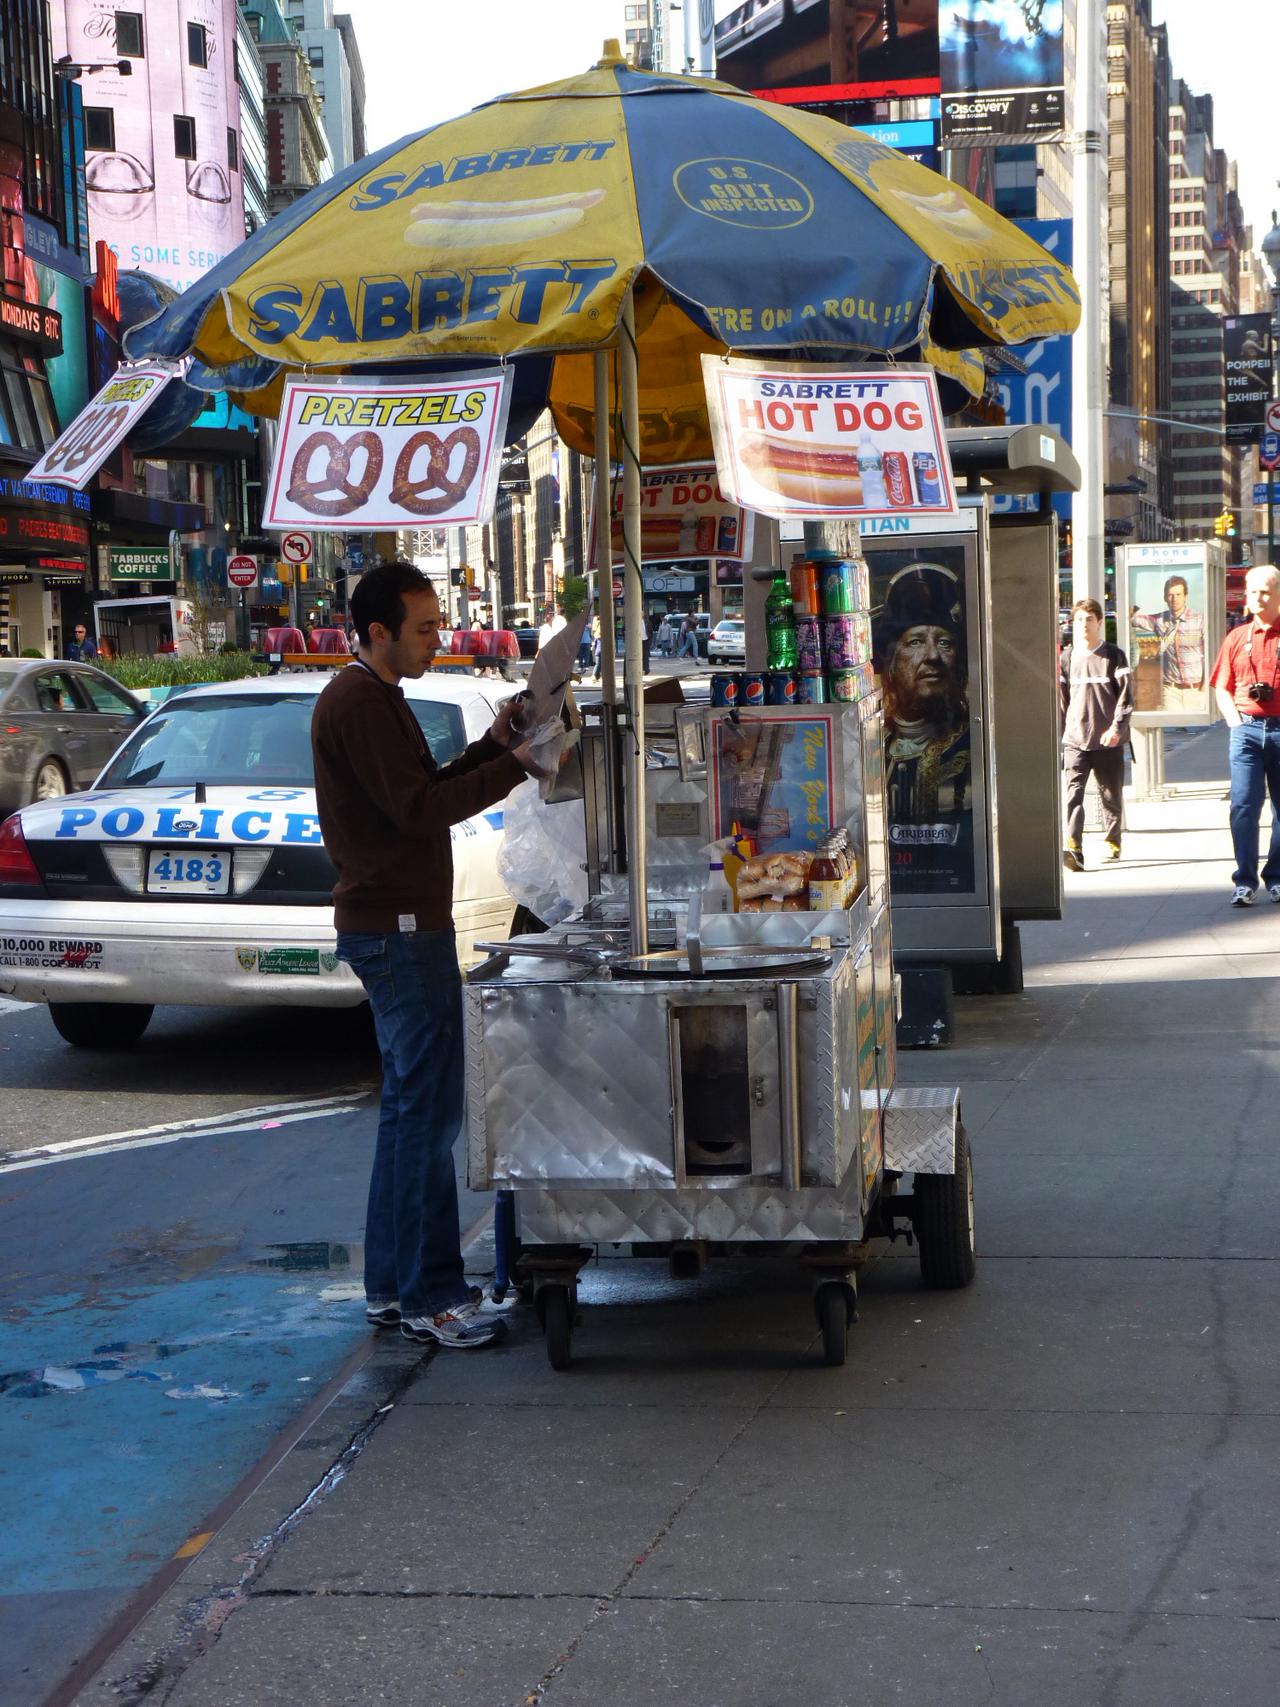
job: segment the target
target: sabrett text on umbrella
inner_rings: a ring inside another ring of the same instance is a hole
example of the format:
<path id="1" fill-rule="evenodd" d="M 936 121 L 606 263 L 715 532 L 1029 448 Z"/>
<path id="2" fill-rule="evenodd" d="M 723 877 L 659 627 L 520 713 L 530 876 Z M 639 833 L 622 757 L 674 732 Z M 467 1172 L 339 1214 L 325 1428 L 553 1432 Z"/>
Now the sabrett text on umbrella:
<path id="1" fill-rule="evenodd" d="M 269 346 L 293 337 L 302 342 L 349 344 L 395 341 L 409 334 L 498 319 L 504 313 L 521 325 L 540 322 L 549 290 L 562 289 L 568 294 L 560 313 L 566 316 L 582 312 L 595 287 L 614 277 L 618 266 L 613 259 L 591 259 L 413 275 L 412 281 L 396 276 L 361 278 L 348 285 L 334 279 L 317 281 L 308 299 L 297 285 L 269 285 L 254 292 L 249 301 L 251 336 Z"/>
<path id="2" fill-rule="evenodd" d="M 350 198 L 350 206 L 354 211 L 363 212 L 382 207 L 416 193 L 451 183 L 516 169 L 601 160 L 615 145 L 615 138 L 500 149 L 481 154 L 456 157 L 448 162 L 428 162 L 413 172 L 380 173 L 363 183 Z"/>

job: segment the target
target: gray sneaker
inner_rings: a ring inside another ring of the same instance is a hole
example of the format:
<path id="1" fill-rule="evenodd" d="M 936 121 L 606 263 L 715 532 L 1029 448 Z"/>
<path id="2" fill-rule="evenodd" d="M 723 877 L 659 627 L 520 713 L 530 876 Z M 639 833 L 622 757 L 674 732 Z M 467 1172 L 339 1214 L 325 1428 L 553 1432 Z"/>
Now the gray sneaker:
<path id="1" fill-rule="evenodd" d="M 1239 884 L 1234 889 L 1231 904 L 1236 907 L 1243 907 L 1253 905 L 1256 891 L 1248 885 Z"/>
<path id="2" fill-rule="evenodd" d="M 1274 883 L 1268 886 L 1268 892 L 1273 902 L 1280 903 L 1280 883 Z"/>
<path id="3" fill-rule="evenodd" d="M 402 1336 L 418 1343 L 437 1342 L 444 1346 L 463 1348 L 475 1347 L 491 1343 L 505 1330 L 500 1319 L 483 1311 L 480 1305 L 470 1299 L 446 1311 L 428 1316 L 402 1317 L 400 1328 Z"/>

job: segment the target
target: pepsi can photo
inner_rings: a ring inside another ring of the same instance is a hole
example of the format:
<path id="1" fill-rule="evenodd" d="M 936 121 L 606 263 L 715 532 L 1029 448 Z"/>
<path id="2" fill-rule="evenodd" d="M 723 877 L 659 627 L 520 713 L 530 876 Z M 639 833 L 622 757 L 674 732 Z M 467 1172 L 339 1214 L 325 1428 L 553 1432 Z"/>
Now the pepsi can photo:
<path id="1" fill-rule="evenodd" d="M 733 707 L 738 705 L 740 700 L 740 688 L 738 674 L 729 672 L 714 673 L 711 682 L 711 697 L 710 702 L 713 707 Z"/>
<path id="2" fill-rule="evenodd" d="M 739 703 L 744 706 L 759 707 L 765 703 L 764 676 L 759 672 L 744 672 L 739 675 Z"/>
<path id="3" fill-rule="evenodd" d="M 765 679 L 765 703 L 771 706 L 784 706 L 793 705 L 796 701 L 797 693 L 795 672 L 786 670 L 776 670 L 767 672 Z"/>
<path id="4" fill-rule="evenodd" d="M 933 505 L 942 503 L 942 491 L 937 461 L 932 452 L 917 451 L 912 454 L 912 464 L 919 503 Z"/>

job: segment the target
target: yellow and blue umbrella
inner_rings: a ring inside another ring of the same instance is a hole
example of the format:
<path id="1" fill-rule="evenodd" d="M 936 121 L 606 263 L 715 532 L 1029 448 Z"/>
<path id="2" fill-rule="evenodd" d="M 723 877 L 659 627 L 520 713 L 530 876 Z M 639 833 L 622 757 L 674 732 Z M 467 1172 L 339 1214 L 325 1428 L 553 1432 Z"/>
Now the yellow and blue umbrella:
<path id="1" fill-rule="evenodd" d="M 1079 297 L 1069 270 L 1022 231 L 956 185 L 870 138 L 822 117 L 757 100 L 717 81 L 633 71 L 608 43 L 601 63 L 581 76 L 501 98 L 394 144 L 327 181 L 264 226 L 181 297 L 125 340 L 132 359 L 194 355 L 214 368 L 236 366 L 229 387 L 246 406 L 269 410 L 284 372 L 552 356 L 550 398 L 565 440 L 591 454 L 592 353 L 617 344 L 624 301 L 632 295 L 639 349 L 642 456 L 652 463 L 708 453 L 699 356 L 709 350 L 818 361 L 911 359 L 1074 330 Z"/>

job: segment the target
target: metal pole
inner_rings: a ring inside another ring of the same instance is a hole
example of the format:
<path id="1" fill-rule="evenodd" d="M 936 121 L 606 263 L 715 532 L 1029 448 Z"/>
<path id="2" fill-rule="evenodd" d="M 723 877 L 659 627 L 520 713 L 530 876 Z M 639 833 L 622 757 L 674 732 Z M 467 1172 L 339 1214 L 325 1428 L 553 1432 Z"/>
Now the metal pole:
<path id="1" fill-rule="evenodd" d="M 608 351 L 597 351 L 594 358 L 595 476 L 594 500 L 596 528 L 597 609 L 601 626 L 601 696 L 604 704 L 613 705 L 616 701 L 615 606 L 613 592 L 611 484 L 611 471 Z"/>
<path id="2" fill-rule="evenodd" d="M 633 301 L 630 290 L 623 301 L 619 355 L 619 387 L 621 404 L 623 480 L 624 606 L 624 693 L 630 726 L 625 745 L 626 818 L 631 952 L 637 956 L 648 952 L 645 741 L 645 720 L 642 641 L 643 593 L 640 564 L 641 486 L 640 478 L 638 368 Z"/>
<path id="3" fill-rule="evenodd" d="M 1105 0 L 1076 0 L 1076 67 L 1072 144 L 1073 158 L 1074 271 L 1081 291 L 1081 323 L 1073 341 L 1072 439 L 1081 474 L 1081 487 L 1073 496 L 1072 562 L 1073 601 L 1087 597 L 1105 601 L 1105 538 L 1104 505 L 1105 457 L 1104 418 L 1108 325 L 1104 286 L 1104 264 L 1107 227 L 1107 120 L 1105 102 Z"/>

